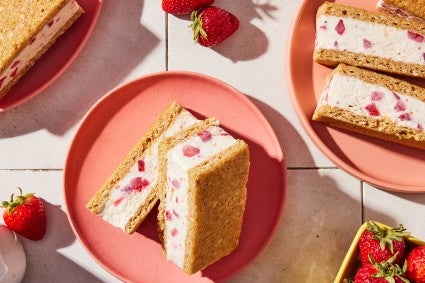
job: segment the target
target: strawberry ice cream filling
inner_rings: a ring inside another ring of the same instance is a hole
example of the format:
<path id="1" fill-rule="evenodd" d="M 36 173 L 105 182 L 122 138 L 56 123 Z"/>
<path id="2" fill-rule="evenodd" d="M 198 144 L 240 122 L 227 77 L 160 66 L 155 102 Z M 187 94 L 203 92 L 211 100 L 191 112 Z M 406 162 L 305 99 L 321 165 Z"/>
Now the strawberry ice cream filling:
<path id="1" fill-rule="evenodd" d="M 414 20 L 424 22 L 424 20 L 416 16 L 410 12 L 395 5 L 391 3 L 389 3 L 384 0 L 379 0 L 376 6 L 379 10 L 404 18 L 411 20 Z"/>
<path id="2" fill-rule="evenodd" d="M 18 74 L 30 64 L 33 59 L 53 38 L 74 15 L 79 9 L 79 7 L 75 0 L 71 0 L 54 16 L 52 20 L 47 23 L 40 31 L 37 35 L 32 38 L 26 47 L 22 49 L 22 50 L 0 76 L 0 91 L 13 81 Z"/>
<path id="3" fill-rule="evenodd" d="M 328 83 L 323 92 L 317 107 L 327 105 L 343 109 L 357 115 L 377 119 L 388 118 L 397 126 L 402 126 L 423 131 L 425 123 L 425 105 L 424 101 L 393 91 L 383 86 L 367 83 L 357 78 L 340 74 L 334 74 Z"/>
<path id="4" fill-rule="evenodd" d="M 188 175 L 188 171 L 214 155 L 219 153 L 237 141 L 223 129 L 217 126 L 212 126 L 205 131 L 197 135 L 192 136 L 178 144 L 167 153 L 167 190 L 165 210 L 165 246 L 167 253 L 167 258 L 183 269 L 185 254 L 185 243 L 188 227 L 189 212 L 188 201 L 188 192 L 189 186 Z"/>
<path id="5" fill-rule="evenodd" d="M 353 53 L 361 53 L 369 56 L 373 56 L 401 62 L 414 64 L 425 65 L 425 35 L 412 31 L 403 29 L 399 29 L 381 24 L 373 23 L 350 18 L 327 15 L 321 15 L 316 21 L 316 37 L 315 48 L 318 50 L 327 49 L 352 52 Z"/>
<path id="6" fill-rule="evenodd" d="M 100 215 L 103 219 L 114 226 L 124 230 L 129 221 L 137 212 L 139 208 L 146 200 L 151 193 L 153 188 L 157 185 L 158 179 L 158 146 L 162 139 L 175 134 L 183 129 L 192 125 L 198 121 L 195 117 L 186 110 L 182 110 L 176 119 L 162 135 L 153 142 L 148 152 L 145 152 L 144 156 L 136 161 L 124 178 L 122 178 L 115 188 L 111 191 L 109 197 L 104 204 L 104 208 Z"/>

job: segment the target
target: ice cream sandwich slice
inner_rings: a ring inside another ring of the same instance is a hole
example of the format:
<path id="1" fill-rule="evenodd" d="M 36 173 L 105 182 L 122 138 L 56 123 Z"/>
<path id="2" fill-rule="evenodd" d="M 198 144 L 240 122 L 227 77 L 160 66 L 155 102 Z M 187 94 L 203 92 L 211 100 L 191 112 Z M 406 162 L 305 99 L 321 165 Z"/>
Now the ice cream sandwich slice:
<path id="1" fill-rule="evenodd" d="M 147 132 L 130 151 L 117 168 L 112 173 L 105 183 L 100 187 L 87 204 L 87 208 L 105 221 L 129 234 L 134 233 L 158 201 L 158 193 L 159 185 L 158 180 L 159 172 L 158 147 L 161 140 L 178 132 L 200 121 L 195 118 L 192 114 L 174 101 L 161 115 Z"/>
<path id="2" fill-rule="evenodd" d="M 45 53 L 61 34 L 65 32 L 77 19 L 84 12 L 75 0 L 39 0 L 35 1 L 13 0 L 0 0 L 0 67 L 0 98 L 6 94 L 9 90 L 39 58 Z"/>
<path id="3" fill-rule="evenodd" d="M 425 77 L 425 25 L 421 23 L 386 14 L 334 3 L 325 2 L 317 11 L 316 20 L 316 38 L 313 56 L 314 60 L 319 63 L 332 66 L 342 63 L 379 71 L 416 77 Z"/>
<path id="4" fill-rule="evenodd" d="M 231 253 L 238 245 L 246 202 L 246 187 L 249 169 L 249 153 L 248 146 L 244 141 L 236 139 L 220 127 L 215 119 L 209 118 L 204 122 L 187 129 L 172 137 L 165 139 L 160 146 L 160 167 L 161 189 L 159 212 L 158 216 L 160 232 L 167 259 L 173 262 L 187 273 L 191 274 L 203 269 L 223 257 Z"/>
<path id="5" fill-rule="evenodd" d="M 375 72 L 341 64 L 328 76 L 327 84 L 322 93 L 313 115 L 313 120 L 361 134 L 425 150 L 425 89 L 395 78 Z"/>

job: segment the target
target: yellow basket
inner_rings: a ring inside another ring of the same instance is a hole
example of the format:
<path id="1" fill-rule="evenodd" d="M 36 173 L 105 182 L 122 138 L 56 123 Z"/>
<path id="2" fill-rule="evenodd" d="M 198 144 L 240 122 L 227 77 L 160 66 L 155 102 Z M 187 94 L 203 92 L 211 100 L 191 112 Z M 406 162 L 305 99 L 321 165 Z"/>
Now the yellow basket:
<path id="1" fill-rule="evenodd" d="M 354 278 L 355 272 L 360 266 L 358 254 L 358 245 L 362 234 L 367 228 L 367 222 L 364 222 L 358 230 L 350 246 L 344 259 L 343 260 L 335 279 L 333 283 L 343 283 L 344 279 L 349 278 Z M 405 239 L 410 245 L 421 246 L 425 245 L 425 242 L 419 239 L 412 236 L 407 236 Z M 387 229 L 393 229 L 389 226 L 375 221 L 372 222 L 376 223 L 379 227 Z"/>

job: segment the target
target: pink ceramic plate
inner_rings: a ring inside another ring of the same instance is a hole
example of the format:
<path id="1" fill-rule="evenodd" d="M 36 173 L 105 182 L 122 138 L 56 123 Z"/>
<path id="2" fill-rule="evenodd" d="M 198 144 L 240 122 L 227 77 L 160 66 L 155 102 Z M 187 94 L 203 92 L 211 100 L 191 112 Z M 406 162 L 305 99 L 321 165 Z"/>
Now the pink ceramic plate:
<path id="1" fill-rule="evenodd" d="M 317 9 L 325 0 L 305 0 L 300 8 L 293 26 L 288 51 L 288 71 L 292 100 L 299 118 L 304 128 L 312 140 L 325 155 L 338 166 L 350 174 L 375 186 L 393 191 L 410 192 L 425 192 L 425 151 L 411 148 L 329 127 L 311 120 L 312 115 L 325 82 L 325 78 L 331 69 L 313 62 L 312 58 L 315 36 L 315 17 Z M 335 2 L 369 9 L 373 10 L 377 1 L 340 0 Z"/>
<path id="2" fill-rule="evenodd" d="M 97 20 L 102 4 L 102 0 L 78 0 L 78 2 L 85 12 L 64 34 L 60 36 L 54 44 L 34 65 L 4 97 L 0 101 L 0 112 L 2 112 L 15 107 L 41 92 L 60 76 L 75 59 L 86 42 Z"/>
<path id="3" fill-rule="evenodd" d="M 228 278 L 245 266 L 263 249 L 270 239 L 280 218 L 286 190 L 286 176 L 282 151 L 273 130 L 260 112 L 249 99 L 234 89 L 215 79 L 199 74 L 184 72 L 164 72 L 143 77 L 114 90 L 97 103 L 87 115 L 81 125 L 72 143 L 65 166 L 64 183 L 64 190 L 69 219 L 76 234 L 89 253 L 106 269 L 120 279 L 132 282 L 199 282 L 220 281 Z M 173 264 L 165 259 L 157 235 L 156 216 L 153 212 L 134 235 L 127 235 L 116 229 L 88 211 L 84 206 L 129 150 L 151 125 L 154 121 L 172 101 L 176 101 L 199 117 L 216 116 L 222 125 L 236 137 L 244 139 L 249 145 L 251 166 L 248 185 L 248 197 L 242 232 L 238 248 L 231 254 L 191 277 L 187 276 Z"/>

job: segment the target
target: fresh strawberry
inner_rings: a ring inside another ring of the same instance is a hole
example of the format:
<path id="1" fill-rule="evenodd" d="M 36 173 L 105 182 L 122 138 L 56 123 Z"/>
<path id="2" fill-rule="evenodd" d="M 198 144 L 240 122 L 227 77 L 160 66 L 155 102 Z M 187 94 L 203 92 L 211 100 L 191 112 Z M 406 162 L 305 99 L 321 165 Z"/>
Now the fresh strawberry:
<path id="1" fill-rule="evenodd" d="M 5 223 L 10 229 L 27 238 L 34 241 L 40 240 L 44 237 L 46 229 L 46 218 L 45 209 L 42 200 L 31 193 L 23 195 L 21 188 L 18 188 L 20 193 L 15 199 L 12 193 L 10 200 L 2 202 L 2 207 L 6 209 L 3 213 L 3 218 Z"/>
<path id="2" fill-rule="evenodd" d="M 380 227 L 375 223 L 370 220 L 367 224 L 367 228 L 361 236 L 359 242 L 359 252 L 362 265 L 366 265 L 370 263 L 369 259 L 369 255 L 377 262 L 385 261 L 397 254 L 394 263 L 400 263 L 405 256 L 406 244 L 404 237 L 408 235 L 408 234 L 401 224 L 398 228 L 386 229 Z"/>
<path id="3" fill-rule="evenodd" d="M 419 246 L 412 248 L 407 254 L 406 258 L 407 264 L 407 276 L 411 281 L 419 283 L 425 283 L 425 246 Z"/>
<path id="4" fill-rule="evenodd" d="M 405 263 L 402 268 L 397 264 L 393 264 L 393 260 L 394 261 L 396 257 L 395 255 L 386 261 L 383 261 L 379 263 L 374 261 L 372 257 L 369 257 L 369 263 L 371 264 L 364 265 L 358 269 L 354 278 L 354 283 L 410 283 L 404 276 L 407 267 Z"/>
<path id="5" fill-rule="evenodd" d="M 215 0 L 162 0 L 162 9 L 166 12 L 175 15 L 179 15 L 190 14 L 194 11 L 202 8 L 210 6 L 214 1 Z"/>
<path id="6" fill-rule="evenodd" d="M 194 40 L 203 46 L 210 47 L 218 44 L 222 42 L 231 35 L 238 29 L 239 25 L 239 21 L 236 16 L 225 10 L 214 6 L 211 6 L 204 9 L 195 11 L 191 14 L 192 23 L 191 27 L 192 27 L 194 34 Z"/>

